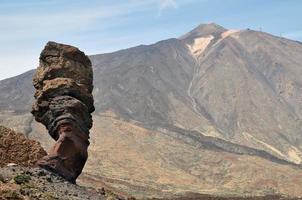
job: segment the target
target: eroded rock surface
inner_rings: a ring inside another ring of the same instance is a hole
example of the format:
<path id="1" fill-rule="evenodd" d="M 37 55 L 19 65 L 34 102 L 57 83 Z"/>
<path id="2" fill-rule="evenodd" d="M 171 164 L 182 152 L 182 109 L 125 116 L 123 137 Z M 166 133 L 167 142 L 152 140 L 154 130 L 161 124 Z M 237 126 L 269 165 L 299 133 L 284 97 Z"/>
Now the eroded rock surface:
<path id="1" fill-rule="evenodd" d="M 6 165 L 11 163 L 18 164 L 22 166 L 32 166 L 41 158 L 47 154 L 41 146 L 39 142 L 33 140 L 29 140 L 21 133 L 17 133 L 14 131 L 8 128 L 1 126 L 0 127 L 0 167 L 6 166 Z"/>
<path id="2" fill-rule="evenodd" d="M 36 121 L 40 122 L 45 125 L 50 135 L 56 142 L 54 146 L 50 151 L 49 154 L 39 161 L 38 165 L 49 170 L 57 172 L 69 181 L 74 182 L 82 171 L 88 156 L 87 151 L 89 144 L 89 130 L 92 126 L 92 119 L 91 114 L 94 110 L 93 97 L 91 93 L 93 88 L 93 73 L 90 60 L 85 54 L 78 49 L 68 45 L 60 44 L 53 42 L 48 42 L 40 56 L 40 63 L 33 79 L 33 84 L 36 89 L 35 96 L 35 102 L 32 109 L 32 113 L 35 117 Z"/>

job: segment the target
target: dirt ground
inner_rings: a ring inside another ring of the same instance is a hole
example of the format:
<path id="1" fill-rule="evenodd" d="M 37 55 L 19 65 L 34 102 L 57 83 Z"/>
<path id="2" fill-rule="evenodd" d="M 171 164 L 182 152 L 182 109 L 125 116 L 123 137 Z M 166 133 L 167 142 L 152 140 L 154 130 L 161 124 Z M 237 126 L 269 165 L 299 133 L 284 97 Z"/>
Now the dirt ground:
<path id="1" fill-rule="evenodd" d="M 276 195 L 261 196 L 255 197 L 222 197 L 206 195 L 196 194 L 189 194 L 182 197 L 178 197 L 165 199 L 166 200 L 301 200 L 302 198 L 294 198 L 284 197 Z M 152 200 L 160 200 L 160 199 L 149 199 Z M 162 198 L 161 200 L 164 200 Z"/>

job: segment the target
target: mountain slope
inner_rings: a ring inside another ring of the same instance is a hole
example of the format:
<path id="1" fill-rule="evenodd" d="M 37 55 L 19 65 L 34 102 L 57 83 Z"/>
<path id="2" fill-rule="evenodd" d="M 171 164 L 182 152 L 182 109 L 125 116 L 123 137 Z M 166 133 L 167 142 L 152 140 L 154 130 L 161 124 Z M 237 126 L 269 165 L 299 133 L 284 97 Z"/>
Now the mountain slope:
<path id="1" fill-rule="evenodd" d="M 196 71 L 190 91 L 190 93 L 196 104 L 203 112 L 209 113 L 209 118 L 216 126 L 222 132 L 223 138 L 242 144 L 266 150 L 275 155 L 297 163 L 301 163 L 301 135 L 301 121 L 299 118 L 301 96 L 298 91 L 301 91 L 300 80 L 302 69 L 297 61 L 302 59 L 298 53 L 291 56 L 287 55 L 289 50 L 297 48 L 297 53 L 301 50 L 301 45 L 287 40 L 270 36 L 264 33 L 249 31 L 236 32 L 212 45 L 211 49 L 206 49 L 203 55 L 195 56 L 200 64 Z M 285 98 L 281 90 L 276 88 L 284 88 L 294 84 L 293 88 L 284 89 L 284 91 L 292 93 Z M 251 42 L 251 39 L 255 42 L 251 44 L 246 44 L 247 41 Z M 268 68 L 266 71 L 260 68 Z M 267 73 L 274 73 L 272 76 Z M 278 45 L 278 51 L 275 50 Z"/>
<path id="2" fill-rule="evenodd" d="M 162 41 L 152 45 L 144 45 L 111 53 L 90 56 L 94 69 L 94 94 L 96 110 L 94 117 L 94 126 L 91 136 L 90 158 L 85 169 L 85 174 L 81 179 L 87 184 L 95 183 L 99 180 L 104 180 L 114 186 L 141 197 L 147 194 L 159 196 L 175 193 L 193 192 L 198 193 L 264 194 L 277 192 L 292 195 L 302 195 L 299 187 L 302 176 L 300 164 L 302 160 L 302 120 L 302 81 L 302 47 L 301 43 L 250 30 L 228 30 L 216 24 L 203 24 L 180 38 Z M 0 90 L 4 95 L 0 95 L 0 123 L 17 129 L 24 132 L 30 137 L 39 140 L 46 149 L 52 144 L 44 128 L 32 120 L 29 111 L 33 94 L 31 80 L 32 70 L 20 76 L 0 81 Z"/>

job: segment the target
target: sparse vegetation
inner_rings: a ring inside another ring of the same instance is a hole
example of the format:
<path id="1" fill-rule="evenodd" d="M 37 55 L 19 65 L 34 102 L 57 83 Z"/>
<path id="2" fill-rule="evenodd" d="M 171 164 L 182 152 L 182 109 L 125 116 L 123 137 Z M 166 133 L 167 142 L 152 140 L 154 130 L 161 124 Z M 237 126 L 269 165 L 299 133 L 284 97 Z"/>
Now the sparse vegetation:
<path id="1" fill-rule="evenodd" d="M 23 184 L 28 183 L 31 179 L 32 178 L 28 175 L 24 174 L 21 174 L 14 177 L 14 179 L 15 183 L 19 184 Z"/>

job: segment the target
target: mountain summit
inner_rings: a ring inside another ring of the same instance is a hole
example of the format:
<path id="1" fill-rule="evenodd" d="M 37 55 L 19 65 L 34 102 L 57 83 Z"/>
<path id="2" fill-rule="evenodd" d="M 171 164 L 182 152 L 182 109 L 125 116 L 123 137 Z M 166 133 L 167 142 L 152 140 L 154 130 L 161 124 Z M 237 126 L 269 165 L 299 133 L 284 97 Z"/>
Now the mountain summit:
<path id="1" fill-rule="evenodd" d="M 302 47 L 300 43 L 261 32 L 249 30 L 228 30 L 216 24 L 201 25 L 178 39 L 168 39 L 155 44 L 136 47 L 111 53 L 90 56 L 94 72 L 94 94 L 96 110 L 93 117 L 94 125 L 92 129 L 90 155 L 81 180 L 84 184 L 97 185 L 101 181 L 139 197 L 150 195 L 158 197 L 168 196 L 172 194 L 198 193 L 250 195 L 279 193 L 294 196 L 301 196 L 302 174 L 301 164 L 302 160 L 302 65 Z M 24 132 L 31 138 L 38 139 L 46 149 L 51 145 L 45 129 L 34 122 L 29 112 L 33 94 L 31 79 L 34 72 L 30 71 L 17 77 L 0 81 L 0 123 Z"/>
<path id="2" fill-rule="evenodd" d="M 193 39 L 199 37 L 211 35 L 213 35 L 215 36 L 220 34 L 228 30 L 219 25 L 214 23 L 209 23 L 211 24 L 201 24 L 189 32 L 179 38 L 182 39 Z"/>

